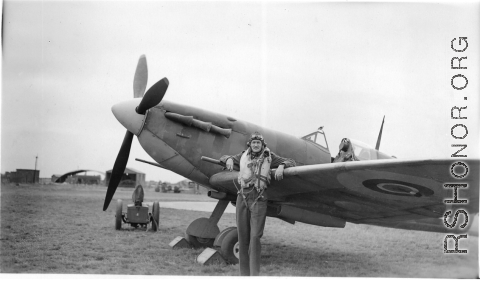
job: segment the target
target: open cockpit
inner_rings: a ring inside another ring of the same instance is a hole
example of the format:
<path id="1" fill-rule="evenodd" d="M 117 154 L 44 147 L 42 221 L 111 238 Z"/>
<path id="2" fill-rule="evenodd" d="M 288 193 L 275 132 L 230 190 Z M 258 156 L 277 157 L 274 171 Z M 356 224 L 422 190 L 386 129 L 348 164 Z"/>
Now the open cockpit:
<path id="1" fill-rule="evenodd" d="M 377 150 L 364 143 L 360 141 L 344 138 L 341 142 L 339 146 L 339 151 L 337 155 L 332 162 L 360 161 L 371 160 L 387 159 L 391 159 L 395 158 Z"/>

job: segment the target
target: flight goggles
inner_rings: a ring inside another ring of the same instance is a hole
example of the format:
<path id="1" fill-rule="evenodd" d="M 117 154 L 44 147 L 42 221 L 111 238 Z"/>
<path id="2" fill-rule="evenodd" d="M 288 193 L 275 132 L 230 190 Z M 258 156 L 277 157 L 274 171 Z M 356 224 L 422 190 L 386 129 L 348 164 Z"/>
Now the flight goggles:
<path id="1" fill-rule="evenodd" d="M 256 132 L 252 134 L 249 141 L 247 142 L 247 146 L 250 146 L 251 141 L 253 140 L 257 140 L 261 141 L 264 147 L 266 146 L 266 142 L 265 142 L 263 137 L 260 133 Z"/>

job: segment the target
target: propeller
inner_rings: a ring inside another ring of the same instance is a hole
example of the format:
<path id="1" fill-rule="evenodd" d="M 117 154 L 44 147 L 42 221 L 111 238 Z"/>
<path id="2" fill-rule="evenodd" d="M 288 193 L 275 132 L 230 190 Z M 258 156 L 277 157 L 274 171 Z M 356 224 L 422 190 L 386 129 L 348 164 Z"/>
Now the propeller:
<path id="1" fill-rule="evenodd" d="M 134 98 L 138 98 L 142 97 L 145 92 L 146 87 L 148 79 L 148 71 L 146 59 L 145 55 L 141 55 L 139 59 L 135 73 L 133 86 L 134 94 Z"/>
<path id="2" fill-rule="evenodd" d="M 105 211 L 108 207 L 119 184 L 126 167 L 128 160 L 131 146 L 133 138 L 133 134 L 127 130 L 121 147 L 117 156 L 112 172 L 104 202 L 103 211 Z"/>
<path id="3" fill-rule="evenodd" d="M 160 103 L 164 96 L 169 84 L 168 78 L 164 78 L 157 82 L 144 94 L 148 78 L 148 70 L 145 55 L 141 55 L 139 59 L 135 73 L 133 86 L 135 98 L 143 97 L 139 105 L 136 109 L 136 113 L 144 115 L 146 111 Z M 119 152 L 115 161 L 104 202 L 103 211 L 107 209 L 120 182 L 126 167 L 129 157 L 131 146 L 133 139 L 133 133 L 127 130 Z"/>
<path id="4" fill-rule="evenodd" d="M 145 94 L 142 99 L 139 105 L 136 109 L 136 113 L 144 115 L 145 114 L 147 110 L 157 105 L 163 98 L 165 94 L 169 84 L 169 82 L 167 78 L 163 78 L 152 86 Z"/>

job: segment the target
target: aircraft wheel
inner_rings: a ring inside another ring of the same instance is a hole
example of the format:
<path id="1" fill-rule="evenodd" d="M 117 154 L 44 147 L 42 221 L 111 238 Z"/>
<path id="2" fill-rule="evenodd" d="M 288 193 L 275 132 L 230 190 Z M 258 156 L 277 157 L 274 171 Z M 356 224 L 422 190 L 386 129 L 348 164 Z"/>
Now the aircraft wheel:
<path id="1" fill-rule="evenodd" d="M 159 227 L 159 221 L 160 209 L 159 202 L 154 202 L 153 206 L 152 215 L 152 230 L 154 231 L 158 231 Z"/>
<path id="2" fill-rule="evenodd" d="M 238 237 L 238 233 L 237 229 L 230 231 L 225 237 L 222 242 L 221 247 L 221 251 L 222 255 L 229 263 L 234 264 L 238 264 L 239 260 L 239 248 Z"/>
<path id="3" fill-rule="evenodd" d="M 228 227 L 220 232 L 215 238 L 214 245 L 212 246 L 217 247 L 221 247 L 223 240 L 230 231 L 235 231 L 238 229 L 235 227 Z"/>
<path id="4" fill-rule="evenodd" d="M 213 247 L 213 244 L 215 239 L 211 238 L 204 238 L 198 237 L 185 233 L 185 237 L 188 242 L 195 248 L 200 248 Z"/>
<path id="5" fill-rule="evenodd" d="M 122 221 L 122 210 L 123 204 L 121 199 L 117 200 L 116 210 L 115 221 L 115 228 L 116 230 L 120 230 L 121 229 Z"/>

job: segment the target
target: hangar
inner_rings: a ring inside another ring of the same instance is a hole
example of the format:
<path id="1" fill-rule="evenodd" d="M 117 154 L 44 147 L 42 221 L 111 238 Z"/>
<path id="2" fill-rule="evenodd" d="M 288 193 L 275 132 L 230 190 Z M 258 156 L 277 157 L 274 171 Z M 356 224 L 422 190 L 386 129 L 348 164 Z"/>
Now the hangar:
<path id="1" fill-rule="evenodd" d="M 66 182 L 72 184 L 100 184 L 101 182 L 101 176 L 99 175 L 87 175 L 87 172 L 91 172 L 104 174 L 105 173 L 99 171 L 93 170 L 76 170 L 64 174 L 60 176 L 58 175 L 53 175 L 52 177 L 52 181 L 56 183 L 62 183 Z M 85 175 L 77 175 L 81 173 L 85 173 Z"/>
<path id="2" fill-rule="evenodd" d="M 140 184 L 143 186 L 147 186 L 145 184 L 145 175 L 143 172 L 130 168 L 126 167 L 123 175 L 118 186 L 121 187 L 129 187 L 133 188 Z M 112 173 L 112 169 L 106 171 L 105 183 L 107 187 L 108 186 Z"/>

